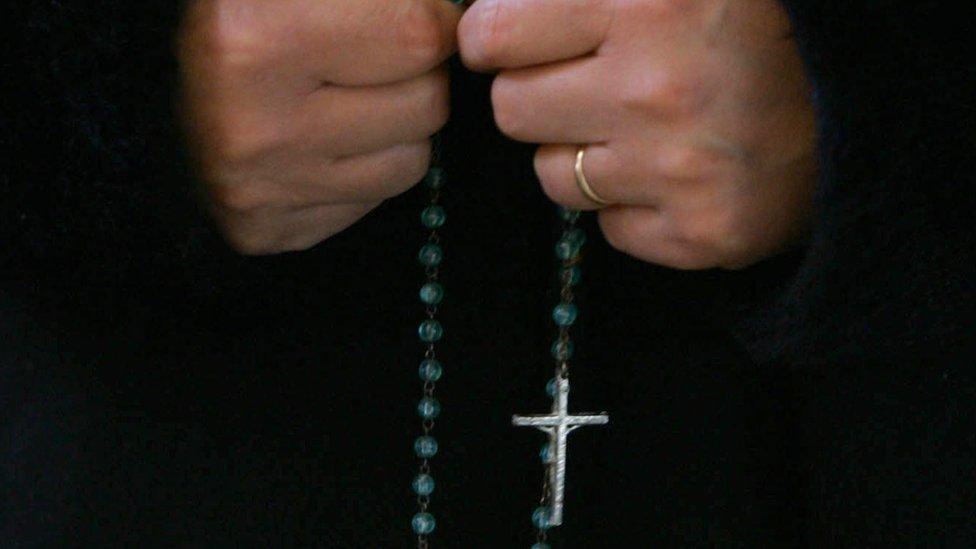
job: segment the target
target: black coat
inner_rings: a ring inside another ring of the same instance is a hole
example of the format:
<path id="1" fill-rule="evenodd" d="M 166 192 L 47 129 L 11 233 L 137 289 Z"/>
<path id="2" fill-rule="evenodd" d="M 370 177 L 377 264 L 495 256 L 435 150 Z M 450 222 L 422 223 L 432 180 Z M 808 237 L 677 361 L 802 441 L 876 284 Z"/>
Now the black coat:
<path id="1" fill-rule="evenodd" d="M 352 228 L 308 252 L 261 258 L 238 257 L 222 243 L 193 198 L 193 184 L 172 111 L 175 74 L 170 38 L 179 20 L 178 2 L 65 2 L 17 2 L 7 8 L 3 70 L 0 229 L 0 546 L 268 546 L 401 547 L 411 544 L 413 453 L 420 348 L 413 334 L 422 311 L 417 301 L 420 191 L 392 200 Z M 560 547 L 972 544 L 976 537 L 976 367 L 964 359 L 974 345 L 976 88 L 973 61 L 961 52 L 973 42 L 974 10 L 933 3 L 787 0 L 815 92 L 823 173 L 814 235 L 802 249 L 741 272 L 680 273 L 637 262 L 609 250 L 592 225 L 585 263 L 572 404 L 575 410 L 609 409 L 610 427 L 580 429 L 571 441 L 567 522 L 554 537 Z M 507 142 L 492 128 L 486 78 L 454 70 L 454 116 L 444 135 L 448 170 L 443 360 L 447 371 L 437 390 L 445 410 L 435 429 L 443 450 L 434 460 L 437 547 L 510 547 L 531 544 L 530 516 L 540 492 L 539 434 L 509 426 L 510 414 L 546 409 L 555 214 L 532 179 L 531 148 Z"/>

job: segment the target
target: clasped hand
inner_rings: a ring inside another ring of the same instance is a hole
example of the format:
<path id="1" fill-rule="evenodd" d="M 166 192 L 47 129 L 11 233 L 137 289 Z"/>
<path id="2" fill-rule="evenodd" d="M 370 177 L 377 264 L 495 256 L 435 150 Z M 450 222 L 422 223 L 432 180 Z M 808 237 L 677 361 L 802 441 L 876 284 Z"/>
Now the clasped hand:
<path id="1" fill-rule="evenodd" d="M 429 161 L 429 137 L 445 123 L 448 113 L 447 76 L 442 62 L 459 47 L 462 61 L 472 70 L 497 73 L 490 96 L 498 129 L 513 139 L 540 144 L 534 165 L 544 191 L 554 202 L 574 208 L 597 209 L 575 184 L 574 161 L 579 146 L 586 145 L 585 172 L 592 189 L 612 204 L 598 211 L 600 226 L 609 244 L 642 260 L 682 269 L 745 267 L 801 240 L 811 215 L 816 172 L 814 114 L 804 73 L 784 10 L 775 0 L 477 0 L 466 12 L 444 0 L 290 0 L 268 3 L 257 0 L 197 0 L 184 23 L 181 45 L 189 129 L 216 215 L 233 245 L 250 254 L 308 248 L 352 223 L 384 199 L 402 192 L 420 179 Z"/>

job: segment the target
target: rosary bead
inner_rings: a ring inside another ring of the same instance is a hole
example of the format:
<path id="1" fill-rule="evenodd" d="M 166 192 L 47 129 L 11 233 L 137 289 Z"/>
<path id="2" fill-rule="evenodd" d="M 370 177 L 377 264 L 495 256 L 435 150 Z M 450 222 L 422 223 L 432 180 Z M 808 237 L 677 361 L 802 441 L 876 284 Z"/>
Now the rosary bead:
<path id="1" fill-rule="evenodd" d="M 532 545 L 531 549 L 551 549 L 551 546 L 548 544 L 543 542 L 539 542 Z"/>
<path id="2" fill-rule="evenodd" d="M 437 359 L 426 359 L 421 362 L 419 370 L 420 380 L 436 382 L 442 377 L 442 365 Z"/>
<path id="3" fill-rule="evenodd" d="M 443 257 L 443 253 L 442 249 L 438 244 L 428 243 L 422 247 L 418 255 L 418 259 L 421 264 L 428 267 L 438 266 L 441 262 Z"/>
<path id="4" fill-rule="evenodd" d="M 541 448 L 539 454 L 540 459 L 545 465 L 551 462 L 550 456 L 550 443 L 545 443 Z"/>
<path id="5" fill-rule="evenodd" d="M 565 232 L 563 238 L 576 244 L 580 247 L 584 245 L 586 241 L 586 235 L 583 229 L 575 228 Z"/>
<path id="6" fill-rule="evenodd" d="M 436 522 L 433 516 L 430 513 L 422 512 L 416 514 L 413 518 L 411 524 L 414 531 L 417 535 L 429 534 L 433 532 L 435 528 Z"/>
<path id="7" fill-rule="evenodd" d="M 428 305 L 436 305 L 442 302 L 444 291 L 442 285 L 436 282 L 428 282 L 420 289 L 420 297 L 421 301 Z"/>
<path id="8" fill-rule="evenodd" d="M 421 219 L 422 223 L 426 228 L 435 229 L 442 227 L 445 224 L 446 216 L 444 209 L 440 206 L 436 205 L 431 205 L 424 209 L 421 214 Z"/>
<path id="9" fill-rule="evenodd" d="M 435 166 L 430 168 L 424 178 L 424 182 L 428 188 L 435 190 L 441 189 L 444 185 L 446 179 L 444 170 L 441 167 Z"/>
<path id="10" fill-rule="evenodd" d="M 554 321 L 558 326 L 565 327 L 572 325 L 576 321 L 578 314 L 578 310 L 577 306 L 571 303 L 561 303 L 553 309 L 552 317 Z"/>
<path id="11" fill-rule="evenodd" d="M 418 335 L 421 340 L 426 343 L 430 343 L 438 341 L 443 337 L 443 328 L 439 321 L 431 319 L 423 321 L 418 328 Z"/>
<path id="12" fill-rule="evenodd" d="M 573 354 L 574 348 L 573 342 L 569 340 L 564 341 L 562 340 L 556 340 L 551 348 L 552 357 L 559 361 L 565 361 L 571 358 Z"/>
<path id="13" fill-rule="evenodd" d="M 537 507 L 533 513 L 532 517 L 532 521 L 536 528 L 541 530 L 545 530 L 549 528 L 549 509 L 546 507 Z"/>
<path id="14" fill-rule="evenodd" d="M 555 250 L 557 257 L 561 260 L 566 261 L 574 258 L 580 253 L 580 244 L 565 236 L 557 242 Z"/>
<path id="15" fill-rule="evenodd" d="M 414 479 L 412 483 L 413 489 L 418 496 L 429 496 L 434 491 L 435 483 L 432 477 L 427 474 L 419 474 Z"/>
<path id="16" fill-rule="evenodd" d="M 559 214 L 562 219 L 567 222 L 572 223 L 576 222 L 579 218 L 581 214 L 580 210 L 575 210 L 563 207 L 559 207 Z"/>
<path id="17" fill-rule="evenodd" d="M 438 444 L 435 438 L 428 435 L 417 437 L 414 444 L 414 450 L 418 457 L 425 458 L 433 457 L 438 452 Z"/>
<path id="18" fill-rule="evenodd" d="M 440 414 L 441 408 L 439 401 L 432 397 L 425 397 L 420 400 L 417 408 L 418 414 L 425 419 L 434 419 Z"/>
<path id="19" fill-rule="evenodd" d="M 550 397 L 555 398 L 557 389 L 557 381 L 555 377 L 549 380 L 546 385 L 546 392 Z"/>
<path id="20" fill-rule="evenodd" d="M 582 272 L 580 266 L 573 266 L 561 270 L 560 275 L 560 282 L 574 286 L 580 283 Z"/>

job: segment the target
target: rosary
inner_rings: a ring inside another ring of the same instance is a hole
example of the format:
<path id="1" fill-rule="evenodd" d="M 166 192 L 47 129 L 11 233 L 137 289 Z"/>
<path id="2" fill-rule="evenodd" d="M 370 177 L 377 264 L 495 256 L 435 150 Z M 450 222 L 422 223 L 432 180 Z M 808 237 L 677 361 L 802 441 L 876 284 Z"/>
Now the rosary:
<path id="1" fill-rule="evenodd" d="M 610 420 L 606 413 L 573 415 L 568 412 L 569 378 L 569 362 L 574 348 L 569 331 L 579 315 L 574 300 L 573 287 L 581 281 L 581 250 L 585 240 L 585 231 L 575 226 L 581 212 L 561 208 L 562 233 L 555 247 L 560 287 L 560 302 L 552 309 L 552 319 L 558 329 L 558 334 L 550 350 L 555 363 L 555 374 L 545 387 L 553 401 L 551 413 L 543 415 L 514 415 L 512 425 L 536 427 L 548 435 L 548 442 L 542 446 L 539 454 L 544 466 L 542 497 L 531 518 L 537 532 L 537 541 L 531 549 L 551 549 L 546 541 L 548 528 L 562 525 L 566 475 L 568 434 L 580 426 L 606 424 Z M 429 536 L 435 529 L 436 519 L 428 510 L 435 485 L 431 472 L 431 459 L 438 453 L 438 441 L 430 434 L 441 411 L 440 403 L 434 396 L 435 387 L 443 372 L 442 365 L 436 356 L 436 344 L 443 335 L 443 327 L 437 319 L 438 307 L 444 296 L 444 289 L 438 281 L 440 264 L 443 258 L 439 231 L 446 222 L 446 213 L 438 201 L 446 179 L 444 170 L 436 164 L 440 144 L 435 142 L 435 162 L 423 180 L 429 191 L 429 202 L 420 215 L 421 222 L 428 231 L 427 240 L 418 253 L 418 260 L 425 270 L 426 280 L 419 293 L 427 317 L 419 325 L 417 335 L 426 347 L 419 371 L 423 386 L 423 395 L 416 408 L 421 420 L 422 434 L 414 441 L 414 452 L 420 461 L 418 473 L 411 484 L 417 497 L 418 510 L 411 522 L 420 549 L 429 548 Z M 577 173 L 581 166 L 582 154 L 577 157 Z"/>
<path id="2" fill-rule="evenodd" d="M 537 541 L 531 549 L 551 549 L 546 541 L 548 528 L 562 525 L 567 461 L 567 438 L 570 432 L 581 426 L 606 424 L 610 420 L 606 413 L 573 415 L 568 412 L 569 378 L 569 361 L 574 349 L 569 330 L 579 316 L 573 292 L 581 277 L 581 250 L 585 240 L 585 232 L 576 226 L 581 212 L 561 208 L 562 232 L 555 247 L 560 288 L 560 302 L 552 309 L 552 319 L 558 329 L 558 334 L 550 350 L 555 363 L 555 375 L 547 384 L 546 391 L 553 400 L 551 413 L 543 415 L 514 415 L 512 425 L 536 427 L 548 435 L 548 442 L 543 445 L 539 454 L 545 468 L 540 504 L 532 514 L 532 521 L 537 531 Z M 419 325 L 417 335 L 425 347 L 424 357 L 418 370 L 423 384 L 422 396 L 416 408 L 421 420 L 422 434 L 414 441 L 414 451 L 419 460 L 419 471 L 411 484 L 417 497 L 418 511 L 410 522 L 420 549 L 429 548 L 429 535 L 435 530 L 436 520 L 428 508 L 435 485 L 431 472 L 431 461 L 438 451 L 438 441 L 430 434 L 441 411 L 440 403 L 434 396 L 435 387 L 443 372 L 442 363 L 436 358 L 436 343 L 443 337 L 443 327 L 437 319 L 438 307 L 444 296 L 443 286 L 439 282 L 439 267 L 443 258 L 439 231 L 446 222 L 446 213 L 438 201 L 446 179 L 444 170 L 437 165 L 439 142 L 435 140 L 434 164 L 423 180 L 429 192 L 429 202 L 420 214 L 421 223 L 428 230 L 427 239 L 418 254 L 418 260 L 425 270 L 426 280 L 418 295 L 425 308 L 426 318 Z M 581 172 L 583 152 L 580 148 L 576 165 L 577 178 L 585 182 Z"/>
<path id="3" fill-rule="evenodd" d="M 570 432 L 582 426 L 608 424 L 608 413 L 572 415 L 568 412 L 569 382 L 569 362 L 574 350 L 570 329 L 578 317 L 578 308 L 574 301 L 573 289 L 581 280 L 581 251 L 586 239 L 585 232 L 576 226 L 580 211 L 561 208 L 559 214 L 562 224 L 562 232 L 554 248 L 557 260 L 560 302 L 552 309 L 552 319 L 559 332 L 550 350 L 555 363 L 555 373 L 546 386 L 547 393 L 553 400 L 550 414 L 540 415 L 513 415 L 513 426 L 535 427 L 548 435 L 548 442 L 543 445 L 539 453 L 544 469 L 540 505 L 532 512 L 531 520 L 537 532 L 533 549 L 550 549 L 547 539 L 547 529 L 562 524 L 567 461 L 567 439 Z M 435 482 L 431 472 L 431 461 L 438 452 L 438 441 L 432 434 L 435 420 L 441 412 L 441 405 L 434 395 L 436 383 L 442 376 L 443 367 L 436 354 L 436 345 L 445 331 L 437 318 L 438 308 L 444 296 L 444 289 L 439 280 L 439 267 L 443 259 L 439 232 L 446 222 L 446 210 L 439 204 L 441 193 L 446 181 L 446 175 L 440 164 L 440 141 L 435 135 L 432 165 L 423 181 L 429 192 L 429 199 L 419 218 L 428 232 L 426 241 L 420 249 L 417 258 L 425 271 L 426 279 L 419 293 L 426 317 L 417 328 L 417 336 L 426 347 L 419 369 L 422 386 L 422 396 L 416 408 L 421 420 L 421 435 L 414 440 L 414 452 L 419 460 L 419 470 L 411 485 L 417 497 L 417 511 L 410 523 L 417 538 L 418 549 L 427 549 L 436 526 L 436 519 L 429 509 Z M 600 205 L 607 205 L 587 184 L 582 168 L 585 148 L 581 147 L 577 153 L 575 171 L 578 186 L 587 197 Z M 462 5 L 465 0 L 449 0 Z"/>

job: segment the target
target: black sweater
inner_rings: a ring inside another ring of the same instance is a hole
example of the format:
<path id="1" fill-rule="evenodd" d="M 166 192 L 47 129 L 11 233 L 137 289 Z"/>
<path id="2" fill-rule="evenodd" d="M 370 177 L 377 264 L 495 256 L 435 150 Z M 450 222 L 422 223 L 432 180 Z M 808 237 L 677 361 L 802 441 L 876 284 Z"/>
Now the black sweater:
<path id="1" fill-rule="evenodd" d="M 268 546 L 401 547 L 409 544 L 419 346 L 412 334 L 422 313 L 415 294 L 423 276 L 413 259 L 423 235 L 416 218 L 424 197 L 413 190 L 312 251 L 265 258 L 239 258 L 224 245 L 197 205 L 173 113 L 175 74 L 170 38 L 179 20 L 179 2 L 18 2 L 8 7 L 0 128 L 3 194 L 0 205 L 0 546 Z M 814 235 L 800 250 L 741 272 L 679 273 L 634 261 L 608 249 L 590 221 L 574 373 L 573 408 L 610 410 L 611 426 L 579 430 L 571 444 L 566 523 L 554 536 L 560 547 L 745 545 L 971 545 L 976 536 L 976 369 L 964 359 L 974 342 L 976 113 L 974 61 L 961 53 L 973 42 L 974 8 L 950 8 L 944 3 L 787 0 L 815 92 L 822 170 Z M 453 118 L 445 132 L 449 223 L 445 231 L 444 377 L 437 390 L 445 409 L 436 429 L 442 448 L 434 463 L 435 546 L 507 547 L 531 544 L 530 516 L 539 492 L 538 434 L 509 427 L 510 414 L 546 408 L 555 215 L 531 177 L 531 148 L 505 141 L 491 125 L 486 78 L 454 69 Z"/>

